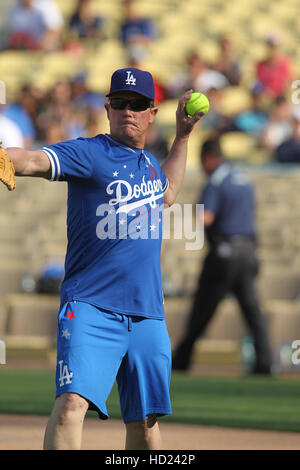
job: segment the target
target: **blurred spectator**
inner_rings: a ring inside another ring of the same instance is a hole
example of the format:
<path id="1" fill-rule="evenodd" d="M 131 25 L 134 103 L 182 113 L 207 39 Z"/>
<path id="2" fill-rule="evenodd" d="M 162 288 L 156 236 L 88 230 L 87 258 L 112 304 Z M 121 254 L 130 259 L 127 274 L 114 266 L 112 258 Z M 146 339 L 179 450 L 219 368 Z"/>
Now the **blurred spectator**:
<path id="1" fill-rule="evenodd" d="M 24 148 L 30 148 L 34 142 L 35 136 L 35 130 L 33 122 L 30 116 L 27 112 L 22 106 L 21 104 L 17 103 L 11 103 L 4 107 L 3 115 L 10 119 L 17 124 L 20 129 L 21 130 L 24 142 Z"/>
<path id="2" fill-rule="evenodd" d="M 35 125 L 35 121 L 37 114 L 40 100 L 42 95 L 31 85 L 24 85 L 20 91 L 19 96 L 15 102 L 7 104 L 3 109 L 3 115 L 7 117 L 16 123 L 22 132 L 24 143 L 24 148 L 30 148 L 33 144 L 37 136 Z"/>
<path id="3" fill-rule="evenodd" d="M 214 69 L 223 74 L 227 79 L 230 85 L 235 86 L 239 85 L 241 80 L 241 72 L 238 60 L 234 57 L 234 53 L 232 43 L 229 37 L 225 35 L 222 35 L 219 42 L 220 46 L 220 57 L 216 64 L 214 65 Z"/>
<path id="4" fill-rule="evenodd" d="M 295 117 L 293 121 L 293 133 L 290 139 L 288 139 L 283 142 L 275 149 L 274 154 L 274 160 L 283 163 L 295 163 L 300 164 L 300 118 Z"/>
<path id="5" fill-rule="evenodd" d="M 86 129 L 86 137 L 93 137 L 97 135 L 102 132 L 101 125 L 99 118 L 98 117 L 90 113 L 89 112 L 87 116 Z"/>
<path id="6" fill-rule="evenodd" d="M 18 100 L 19 105 L 24 109 L 29 116 L 34 126 L 35 132 L 35 137 L 38 141 L 40 137 L 39 135 L 38 122 L 37 122 L 39 114 L 43 108 L 45 97 L 45 92 L 40 89 L 32 84 L 26 84 L 21 88 L 20 97 Z"/>
<path id="7" fill-rule="evenodd" d="M 91 91 L 87 85 L 87 75 L 84 71 L 74 76 L 71 80 L 71 89 L 72 101 L 75 107 L 81 108 L 85 108 L 95 116 L 99 117 L 104 111 L 105 98 L 103 94 Z"/>
<path id="8" fill-rule="evenodd" d="M 62 29 L 64 25 L 64 21 L 63 16 L 57 3 L 55 0 L 33 0 L 33 6 L 41 12 L 45 21 L 46 25 L 47 25 L 49 30 L 58 31 Z"/>
<path id="9" fill-rule="evenodd" d="M 101 132 L 99 124 L 102 116 L 105 110 L 104 106 L 105 102 L 105 98 L 103 94 L 92 91 L 88 88 L 87 81 L 87 74 L 84 72 L 75 76 L 71 81 L 72 103 L 76 111 L 77 121 L 81 122 L 81 135 L 84 135 L 88 137 L 96 135 Z M 76 137 L 78 136 L 79 128 L 73 127 L 73 133 Z M 70 136 L 70 129 L 69 134 Z"/>
<path id="10" fill-rule="evenodd" d="M 20 147 L 24 148 L 24 140 L 20 129 L 17 124 L 7 117 L 3 115 L 0 110 L 0 140 L 4 148 L 9 147 Z"/>
<path id="11" fill-rule="evenodd" d="M 167 91 L 165 86 L 151 71 L 153 79 L 155 90 L 155 105 L 157 105 L 162 102 L 167 98 Z M 129 51 L 129 61 L 128 66 L 131 67 L 137 68 L 143 70 L 144 68 L 143 64 L 142 63 L 142 58 L 135 55 L 134 51 Z"/>
<path id="12" fill-rule="evenodd" d="M 168 92 L 168 96 L 171 98 L 179 98 L 186 90 L 191 89 L 195 91 L 204 92 L 212 88 L 221 89 L 229 85 L 227 78 L 221 73 L 208 67 L 196 51 L 191 51 L 187 57 L 187 70 L 175 75 L 171 80 L 167 86 Z"/>
<path id="13" fill-rule="evenodd" d="M 71 118 L 72 113 L 71 92 L 71 87 L 67 81 L 58 81 L 52 88 L 48 93 L 43 105 L 43 110 L 39 114 L 37 120 L 37 125 L 42 139 L 45 138 L 48 128 L 54 122 L 60 122 L 62 127 L 64 128 Z"/>
<path id="14" fill-rule="evenodd" d="M 147 134 L 145 146 L 145 150 L 146 150 L 153 154 L 157 159 L 161 165 L 165 160 L 168 154 L 169 150 L 169 146 L 168 142 L 162 134 L 159 127 L 153 123 L 149 128 Z"/>
<path id="15" fill-rule="evenodd" d="M 89 113 L 87 108 L 83 107 L 77 107 L 73 105 L 71 108 L 71 113 L 70 117 L 69 122 L 64 122 L 64 130 L 66 134 L 67 139 L 74 139 L 80 136 L 86 137 L 87 133 L 86 126 L 87 128 L 88 115 Z"/>
<path id="16" fill-rule="evenodd" d="M 257 138 L 260 143 L 262 137 L 269 118 L 268 113 L 264 105 L 262 92 L 263 90 L 261 84 L 256 84 L 251 90 L 251 103 L 249 108 L 244 110 L 240 112 L 234 116 L 231 130 L 236 131 L 245 132 L 250 134 Z"/>
<path id="17" fill-rule="evenodd" d="M 262 138 L 262 144 L 264 148 L 270 149 L 274 149 L 278 146 L 285 140 L 289 139 L 291 137 L 293 129 L 292 123 L 292 119 L 291 106 L 285 97 L 281 96 L 275 99 L 273 106 L 270 112 L 268 121 L 266 124 Z"/>
<path id="18" fill-rule="evenodd" d="M 68 81 L 61 80 L 56 82 L 52 89 L 50 93 L 50 104 L 55 110 L 55 115 L 59 117 L 64 118 L 66 112 L 70 110 L 72 93 L 71 86 Z"/>
<path id="19" fill-rule="evenodd" d="M 205 117 L 200 124 L 202 130 L 209 130 L 211 135 L 216 137 L 221 134 L 225 132 L 230 129 L 231 123 L 231 117 L 227 116 L 220 111 L 220 103 L 222 99 L 222 89 L 210 88 L 206 93 L 210 103 L 210 108 L 208 113 Z"/>
<path id="20" fill-rule="evenodd" d="M 271 97 L 277 97 L 285 94 L 293 79 L 293 67 L 291 58 L 283 54 L 279 47 L 279 37 L 273 34 L 268 36 L 266 40 L 267 50 L 266 58 L 256 64 L 256 76 L 263 86 L 264 92 L 267 95 Z"/>
<path id="21" fill-rule="evenodd" d="M 57 37 L 49 27 L 49 22 L 46 22 L 44 13 L 42 13 L 41 8 L 37 8 L 34 4 L 34 0 L 19 0 L 17 5 L 16 5 L 11 9 L 8 22 L 8 47 L 12 49 L 17 49 L 36 50 L 40 49 L 47 50 L 51 50 L 56 47 Z"/>
<path id="22" fill-rule="evenodd" d="M 60 36 L 62 32 L 64 25 L 64 20 L 61 12 L 56 2 L 52 0 L 33 0 L 33 6 L 42 13 L 43 18 L 47 29 L 44 39 L 44 50 L 55 50 L 59 47 L 60 43 Z"/>
<path id="23" fill-rule="evenodd" d="M 79 40 L 86 39 L 95 39 L 98 41 L 103 38 L 103 26 L 104 20 L 101 16 L 94 15 L 91 9 L 91 4 L 90 0 L 78 0 L 76 8 L 74 12 L 69 21 L 69 28 L 72 33 L 74 33 Z"/>
<path id="24" fill-rule="evenodd" d="M 67 140 L 67 138 L 60 120 L 53 118 L 54 119 L 48 121 L 45 129 L 44 132 L 43 140 L 43 144 L 47 145 L 51 145 L 57 143 L 58 141 L 61 142 L 65 140 Z"/>
<path id="25" fill-rule="evenodd" d="M 38 115 L 38 127 L 42 137 L 42 139 L 49 139 L 49 132 L 51 137 L 55 133 L 61 134 L 64 138 L 59 140 L 71 139 L 86 135 L 87 111 L 88 113 L 86 106 L 76 106 L 72 100 L 72 89 L 71 84 L 67 81 L 58 81 L 50 91 L 44 110 Z M 58 126 L 62 127 L 59 132 L 58 131 Z M 49 126 L 51 126 L 51 130 L 49 131 Z"/>
<path id="26" fill-rule="evenodd" d="M 120 28 L 120 39 L 124 46 L 125 46 L 138 58 L 144 57 L 145 51 L 147 51 L 149 43 L 156 39 L 157 34 L 154 22 L 148 18 L 139 17 L 136 12 L 134 6 L 134 2 L 131 0 L 124 0 L 124 20 Z"/>

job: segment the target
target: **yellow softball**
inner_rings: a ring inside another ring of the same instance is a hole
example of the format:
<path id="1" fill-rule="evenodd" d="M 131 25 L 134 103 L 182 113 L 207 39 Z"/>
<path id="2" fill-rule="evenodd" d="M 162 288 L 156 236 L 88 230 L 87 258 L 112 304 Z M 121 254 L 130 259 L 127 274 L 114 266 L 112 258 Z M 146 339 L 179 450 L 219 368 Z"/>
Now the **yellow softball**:
<path id="1" fill-rule="evenodd" d="M 187 115 L 194 116 L 197 112 L 202 112 L 206 115 L 210 107 L 210 104 L 208 98 L 202 93 L 198 92 L 194 92 L 186 103 L 185 109 L 186 108 Z"/>

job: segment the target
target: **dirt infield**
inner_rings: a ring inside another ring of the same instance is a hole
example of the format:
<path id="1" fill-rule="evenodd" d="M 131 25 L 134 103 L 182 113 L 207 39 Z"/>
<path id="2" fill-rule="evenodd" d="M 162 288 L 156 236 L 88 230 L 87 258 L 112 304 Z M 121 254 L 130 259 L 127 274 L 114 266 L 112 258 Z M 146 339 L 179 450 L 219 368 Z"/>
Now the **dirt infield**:
<path id="1" fill-rule="evenodd" d="M 166 423 L 160 423 L 162 433 L 164 449 L 173 450 L 287 450 L 300 450 L 300 433 L 247 430 L 183 425 Z M 0 450 L 40 450 L 42 446 L 44 431 L 47 421 L 47 417 L 8 415 L 0 415 Z M 124 450 L 125 431 L 123 423 L 117 420 L 111 419 L 105 422 L 91 418 L 87 418 L 84 425 L 82 450 Z"/>

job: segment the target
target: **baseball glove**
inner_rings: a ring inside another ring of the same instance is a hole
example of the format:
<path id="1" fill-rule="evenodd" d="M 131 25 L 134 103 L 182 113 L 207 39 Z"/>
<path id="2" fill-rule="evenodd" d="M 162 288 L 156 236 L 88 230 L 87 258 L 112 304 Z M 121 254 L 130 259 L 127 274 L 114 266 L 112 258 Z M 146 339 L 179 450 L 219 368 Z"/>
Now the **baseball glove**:
<path id="1" fill-rule="evenodd" d="M 13 163 L 6 153 L 2 147 L 0 141 L 0 181 L 2 181 L 10 191 L 14 190 L 16 186 L 15 179 L 15 169 Z"/>

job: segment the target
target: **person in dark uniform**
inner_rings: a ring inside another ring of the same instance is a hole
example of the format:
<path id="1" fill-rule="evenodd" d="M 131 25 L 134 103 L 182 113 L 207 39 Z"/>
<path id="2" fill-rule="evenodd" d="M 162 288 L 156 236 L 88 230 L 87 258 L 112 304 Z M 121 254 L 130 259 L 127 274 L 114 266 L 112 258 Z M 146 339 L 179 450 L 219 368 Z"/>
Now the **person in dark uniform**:
<path id="1" fill-rule="evenodd" d="M 209 139 L 202 145 L 201 156 L 202 164 L 208 179 L 201 196 L 200 203 L 204 205 L 204 223 L 209 249 L 202 269 L 185 333 L 182 340 L 173 355 L 173 370 L 189 370 L 194 344 L 198 337 L 202 336 L 219 303 L 230 292 L 237 298 L 247 325 L 254 340 L 256 361 L 252 373 L 263 374 L 271 374 L 271 350 L 267 327 L 264 317 L 261 312 L 254 284 L 254 280 L 258 272 L 258 262 L 255 251 L 256 245 L 255 214 L 255 197 L 253 188 L 246 175 L 226 162 L 221 151 L 219 140 L 215 139 Z"/>

